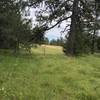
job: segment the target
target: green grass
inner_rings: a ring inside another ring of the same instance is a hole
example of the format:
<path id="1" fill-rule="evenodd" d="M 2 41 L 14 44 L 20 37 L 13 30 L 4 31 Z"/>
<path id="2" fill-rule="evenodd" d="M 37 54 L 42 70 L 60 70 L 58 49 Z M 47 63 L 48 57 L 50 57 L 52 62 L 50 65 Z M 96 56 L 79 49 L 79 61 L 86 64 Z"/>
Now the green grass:
<path id="1" fill-rule="evenodd" d="M 0 54 L 0 100 L 100 100 L 100 56 L 99 54 L 91 55 L 80 57 L 75 58 L 67 57 L 61 52 L 61 49 L 55 48 L 47 48 L 46 46 L 46 54 L 44 57 L 43 52 L 43 47 L 39 48 L 32 49 L 33 53 L 32 55 L 22 55 L 16 56 L 16 57 L 10 54 Z"/>

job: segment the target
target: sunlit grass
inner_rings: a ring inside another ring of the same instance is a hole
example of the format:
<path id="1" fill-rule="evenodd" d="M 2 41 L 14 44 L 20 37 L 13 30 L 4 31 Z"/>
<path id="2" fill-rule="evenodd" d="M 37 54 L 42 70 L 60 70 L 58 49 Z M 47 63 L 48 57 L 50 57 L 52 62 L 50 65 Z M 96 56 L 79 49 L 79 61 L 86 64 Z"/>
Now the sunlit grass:
<path id="1" fill-rule="evenodd" d="M 0 100 L 100 100 L 100 55 L 98 54 L 93 55 L 89 55 L 82 57 L 78 57 L 74 58 L 70 57 L 66 57 L 61 50 L 63 48 L 58 47 L 54 48 L 45 46 L 45 49 L 46 53 L 44 57 L 44 46 L 36 48 L 32 48 L 32 53 L 34 54 L 28 55 L 21 55 L 15 56 L 8 54 L 1 54 L 0 57 Z"/>
<path id="2" fill-rule="evenodd" d="M 55 54 L 53 55 L 59 54 L 57 55 L 61 54 L 59 55 L 63 54 L 62 49 L 63 48 L 59 46 L 55 46 L 45 45 L 41 45 L 43 46 L 39 46 L 36 48 L 32 48 L 32 53 L 35 54 L 40 54 L 44 55 L 44 51 L 46 55 L 47 53 L 47 55 L 50 54 Z"/>

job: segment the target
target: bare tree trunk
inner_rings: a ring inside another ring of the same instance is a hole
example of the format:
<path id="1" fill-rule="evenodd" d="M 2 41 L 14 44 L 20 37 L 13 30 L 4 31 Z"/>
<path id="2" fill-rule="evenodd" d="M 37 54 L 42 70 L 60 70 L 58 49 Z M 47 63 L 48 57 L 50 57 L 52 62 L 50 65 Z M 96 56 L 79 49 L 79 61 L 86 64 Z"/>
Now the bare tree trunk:
<path id="1" fill-rule="evenodd" d="M 96 24 L 95 22 L 94 28 L 94 32 L 92 36 L 92 43 L 91 50 L 91 54 L 94 54 L 95 52 L 95 41 L 96 29 Z"/>
<path id="2" fill-rule="evenodd" d="M 96 39 L 95 35 L 96 37 L 97 24 L 97 20 L 98 16 L 97 11 L 97 2 L 95 0 L 95 16 L 94 27 L 94 31 L 92 39 L 92 45 L 91 50 L 91 54 L 94 54 L 95 52 L 95 37 Z"/>
<path id="3" fill-rule="evenodd" d="M 76 36 L 77 26 L 78 12 L 78 8 L 79 0 L 74 0 L 73 5 L 72 13 L 71 22 L 70 31 L 68 41 L 68 54 L 72 56 L 76 55 L 75 54 L 75 43 L 76 37 L 75 39 Z"/>
<path id="4" fill-rule="evenodd" d="M 14 46 L 15 45 L 14 49 L 14 53 L 16 56 L 19 51 L 19 41 L 15 41 L 15 42 Z"/>

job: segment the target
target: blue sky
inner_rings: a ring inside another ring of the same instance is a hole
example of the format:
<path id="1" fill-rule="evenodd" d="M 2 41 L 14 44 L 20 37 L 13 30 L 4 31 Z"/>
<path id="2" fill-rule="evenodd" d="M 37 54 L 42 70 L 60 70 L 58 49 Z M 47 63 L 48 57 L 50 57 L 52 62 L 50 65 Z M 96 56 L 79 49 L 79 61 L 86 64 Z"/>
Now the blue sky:
<path id="1" fill-rule="evenodd" d="M 50 30 L 48 32 L 47 31 L 45 36 L 49 38 L 49 40 L 56 39 L 61 37 L 61 33 L 60 32 L 61 30 L 60 29 L 56 27 L 57 28 L 54 28 Z"/>

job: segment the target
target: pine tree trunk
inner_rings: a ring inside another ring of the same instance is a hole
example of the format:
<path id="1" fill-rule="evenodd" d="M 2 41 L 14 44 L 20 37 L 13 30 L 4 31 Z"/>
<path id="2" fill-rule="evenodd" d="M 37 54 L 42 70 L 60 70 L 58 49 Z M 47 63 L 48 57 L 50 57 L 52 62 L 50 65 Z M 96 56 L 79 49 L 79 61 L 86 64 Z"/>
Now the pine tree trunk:
<path id="1" fill-rule="evenodd" d="M 97 24 L 98 13 L 97 12 L 97 4 L 98 4 L 95 0 L 95 14 L 96 18 L 95 16 L 94 27 L 94 31 L 92 39 L 92 45 L 91 50 L 91 54 L 94 54 L 95 52 L 95 37 L 96 39 L 95 35 L 96 37 Z"/>
<path id="2" fill-rule="evenodd" d="M 92 36 L 92 43 L 91 50 L 91 54 L 94 54 L 95 52 L 95 38 L 96 32 L 96 28 L 94 28 L 94 32 Z"/>
<path id="3" fill-rule="evenodd" d="M 78 8 L 79 0 L 74 0 L 73 5 L 72 13 L 71 22 L 70 31 L 68 41 L 68 54 L 72 56 L 76 55 L 75 54 L 75 39 L 77 32 L 76 33 L 77 28 L 77 24 L 78 14 Z"/>

